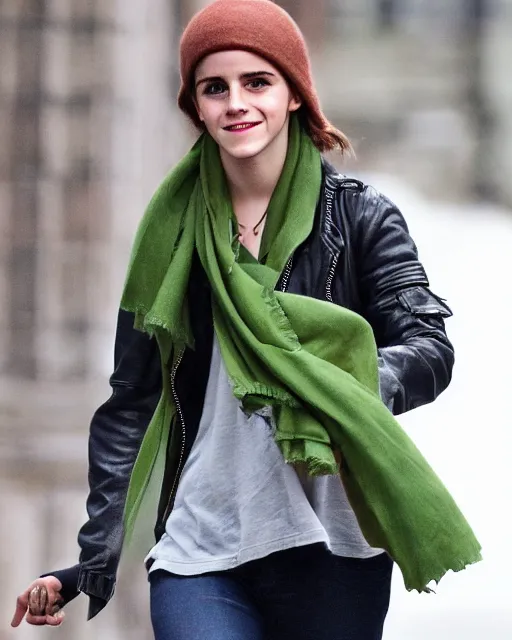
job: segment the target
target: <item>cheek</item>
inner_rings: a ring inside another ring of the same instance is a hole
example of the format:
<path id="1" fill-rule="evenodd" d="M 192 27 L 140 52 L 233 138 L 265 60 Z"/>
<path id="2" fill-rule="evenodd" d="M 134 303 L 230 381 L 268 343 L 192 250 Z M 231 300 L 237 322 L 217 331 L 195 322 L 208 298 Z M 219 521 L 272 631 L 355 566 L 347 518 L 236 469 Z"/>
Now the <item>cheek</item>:
<path id="1" fill-rule="evenodd" d="M 287 117 L 290 100 L 288 89 L 278 91 L 274 92 L 266 97 L 265 104 L 261 106 L 267 113 L 267 117 L 272 119 L 280 121 Z"/>
<path id="2" fill-rule="evenodd" d="M 197 108 L 200 119 L 206 124 L 213 121 L 218 118 L 218 115 L 221 110 L 218 103 L 211 101 L 199 98 L 197 102 Z"/>

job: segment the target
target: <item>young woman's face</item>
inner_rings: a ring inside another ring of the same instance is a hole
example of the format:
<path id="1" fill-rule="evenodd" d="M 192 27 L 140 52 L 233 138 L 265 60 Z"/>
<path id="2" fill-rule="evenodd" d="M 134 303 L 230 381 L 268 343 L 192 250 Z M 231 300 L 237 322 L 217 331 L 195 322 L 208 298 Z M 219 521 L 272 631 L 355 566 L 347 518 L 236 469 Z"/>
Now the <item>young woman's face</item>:
<path id="1" fill-rule="evenodd" d="M 285 79 L 277 69 L 264 59 L 252 53 L 243 51 L 224 51 L 212 54 L 203 59 L 196 69 L 195 78 L 196 104 L 199 116 L 209 133 L 220 146 L 221 151 L 237 159 L 243 159 L 255 157 L 270 146 L 287 142 L 289 114 L 301 107 L 301 102 L 293 96 Z"/>

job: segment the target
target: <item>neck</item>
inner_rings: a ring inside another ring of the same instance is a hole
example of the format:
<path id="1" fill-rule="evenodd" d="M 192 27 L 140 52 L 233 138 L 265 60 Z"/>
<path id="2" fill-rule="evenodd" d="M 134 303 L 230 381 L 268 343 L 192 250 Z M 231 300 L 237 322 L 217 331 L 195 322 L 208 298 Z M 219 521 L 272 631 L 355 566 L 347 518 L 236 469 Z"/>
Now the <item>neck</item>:
<path id="1" fill-rule="evenodd" d="M 259 207 L 246 209 L 249 203 L 260 203 L 266 209 L 282 172 L 286 158 L 288 146 L 288 127 L 271 144 L 257 156 L 245 159 L 238 159 L 228 155 L 221 149 L 221 158 L 231 195 L 234 211 L 240 223 L 249 225 L 261 216 Z"/>

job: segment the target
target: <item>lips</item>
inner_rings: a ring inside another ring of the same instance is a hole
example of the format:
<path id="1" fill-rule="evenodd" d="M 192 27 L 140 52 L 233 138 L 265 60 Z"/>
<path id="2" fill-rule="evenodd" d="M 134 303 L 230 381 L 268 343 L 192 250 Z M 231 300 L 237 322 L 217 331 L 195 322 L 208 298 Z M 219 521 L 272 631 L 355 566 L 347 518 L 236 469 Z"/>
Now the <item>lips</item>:
<path id="1" fill-rule="evenodd" d="M 262 123 L 258 122 L 246 122 L 244 123 L 237 123 L 224 127 L 225 131 L 237 133 L 246 131 L 252 129 Z"/>

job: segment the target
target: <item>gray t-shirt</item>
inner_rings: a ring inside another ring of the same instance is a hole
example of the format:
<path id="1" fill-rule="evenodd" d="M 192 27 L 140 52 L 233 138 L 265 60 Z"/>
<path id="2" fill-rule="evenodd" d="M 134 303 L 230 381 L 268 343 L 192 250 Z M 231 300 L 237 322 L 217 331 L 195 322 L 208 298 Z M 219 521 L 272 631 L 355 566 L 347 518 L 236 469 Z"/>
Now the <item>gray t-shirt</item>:
<path id="1" fill-rule="evenodd" d="M 300 477 L 293 466 L 287 464 L 274 440 L 267 420 L 261 415 L 245 416 L 232 392 L 217 340 L 214 340 L 212 359 L 203 412 L 197 436 L 179 482 L 174 507 L 167 521 L 165 533 L 145 559 L 154 559 L 151 570 L 163 569 L 179 575 L 192 575 L 229 569 L 281 550 L 316 543 L 324 543 L 336 555 L 361 558 L 371 557 L 383 551 L 369 546 L 362 534 L 338 476 Z"/>

